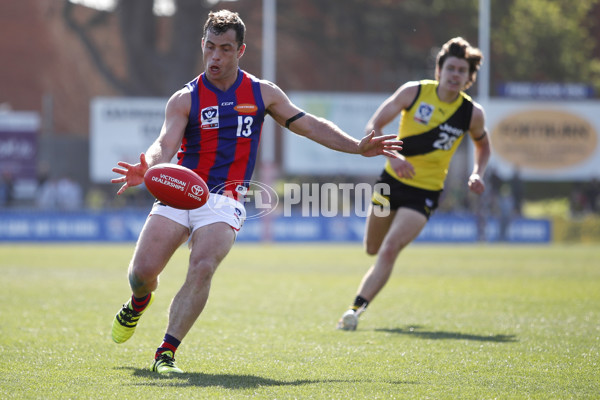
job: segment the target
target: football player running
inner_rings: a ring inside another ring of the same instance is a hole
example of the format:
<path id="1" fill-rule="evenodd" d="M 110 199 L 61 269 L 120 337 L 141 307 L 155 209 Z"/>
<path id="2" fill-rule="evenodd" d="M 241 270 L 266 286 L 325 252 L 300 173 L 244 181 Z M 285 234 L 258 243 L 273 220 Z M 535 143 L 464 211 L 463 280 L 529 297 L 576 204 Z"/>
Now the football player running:
<path id="1" fill-rule="evenodd" d="M 482 194 L 485 188 L 483 178 L 490 155 L 490 143 L 486 132 L 483 108 L 463 92 L 473 84 L 482 59 L 482 53 L 458 36 L 445 43 L 436 58 L 436 80 L 424 80 L 405 83 L 378 108 L 368 123 L 366 129 L 381 135 L 385 126 L 401 114 L 398 138 L 404 142 L 404 148 L 396 158 L 389 158 L 378 181 L 380 187 L 389 187 L 389 192 L 374 192 L 366 224 L 364 243 L 368 255 L 376 255 L 375 262 L 367 271 L 359 285 L 354 301 L 338 322 L 337 329 L 355 330 L 358 324 L 358 318 L 388 281 L 399 253 L 417 237 L 438 205 L 438 200 L 443 189 L 450 162 L 466 132 L 474 143 L 474 165 L 467 183 L 469 189 L 476 194 Z"/>

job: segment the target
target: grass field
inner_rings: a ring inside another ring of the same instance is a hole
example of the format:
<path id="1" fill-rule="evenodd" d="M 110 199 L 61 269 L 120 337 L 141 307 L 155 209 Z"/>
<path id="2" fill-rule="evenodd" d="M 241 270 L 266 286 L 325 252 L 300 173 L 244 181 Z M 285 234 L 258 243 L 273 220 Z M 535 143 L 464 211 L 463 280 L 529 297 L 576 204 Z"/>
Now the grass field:
<path id="1" fill-rule="evenodd" d="M 0 349 L 4 357 L 0 365 L 0 398 L 11 399 L 156 399 L 160 398 L 369 399 L 594 399 L 600 398 L 600 251 L 597 246 L 502 246 L 480 245 L 451 246 L 413 245 L 404 251 L 386 288 L 363 316 L 356 332 L 335 331 L 335 323 L 352 299 L 360 278 L 372 260 L 356 245 L 237 245 L 217 272 L 207 308 L 180 347 L 176 358 L 185 375 L 170 378 L 154 375 L 147 368 L 164 334 L 168 304 L 184 278 L 188 250 L 182 247 L 163 274 L 155 302 L 142 319 L 134 338 L 119 346 L 109 339 L 113 316 L 129 295 L 125 271 L 134 245 L 27 245 L 1 244 L 0 251 L 1 290 L 0 295 Z"/>

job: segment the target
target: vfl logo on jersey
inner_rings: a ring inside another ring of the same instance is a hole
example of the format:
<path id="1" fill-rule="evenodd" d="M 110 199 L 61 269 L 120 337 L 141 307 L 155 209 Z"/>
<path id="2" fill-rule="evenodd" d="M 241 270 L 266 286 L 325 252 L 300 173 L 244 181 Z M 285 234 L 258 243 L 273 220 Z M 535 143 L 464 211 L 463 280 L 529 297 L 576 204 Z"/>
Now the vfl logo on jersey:
<path id="1" fill-rule="evenodd" d="M 244 195 L 248 192 L 248 188 L 245 186 L 241 185 L 237 185 L 235 191 L 242 195 Z"/>
<path id="2" fill-rule="evenodd" d="M 435 108 L 431 105 L 424 102 L 421 102 L 418 107 L 416 111 L 414 116 L 414 120 L 419 123 L 426 125 L 428 124 Z"/>
<path id="3" fill-rule="evenodd" d="M 201 110 L 201 128 L 205 129 L 210 128 L 216 129 L 219 128 L 219 118 L 218 107 L 214 106 L 210 106 L 212 107 L 207 107 Z"/>

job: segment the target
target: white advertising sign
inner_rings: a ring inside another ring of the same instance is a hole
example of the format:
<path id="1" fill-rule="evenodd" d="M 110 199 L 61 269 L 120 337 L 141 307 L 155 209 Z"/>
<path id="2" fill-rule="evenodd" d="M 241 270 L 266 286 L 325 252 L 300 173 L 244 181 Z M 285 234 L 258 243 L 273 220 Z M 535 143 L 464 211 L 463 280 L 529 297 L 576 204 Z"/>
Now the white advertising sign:
<path id="1" fill-rule="evenodd" d="M 386 159 L 382 156 L 367 158 L 361 156 L 333 151 L 312 141 L 291 132 L 284 132 L 283 141 L 283 168 L 286 173 L 295 174 L 330 175 L 336 174 L 353 175 L 378 175 L 383 168 Z M 365 126 L 370 118 L 379 106 L 391 94 L 338 93 L 318 92 L 290 92 L 290 98 L 292 102 L 305 111 L 333 122 L 343 130 L 357 139 L 362 138 L 365 134 Z M 399 118 L 386 127 L 385 134 L 397 134 Z"/>
<path id="2" fill-rule="evenodd" d="M 118 161 L 133 163 L 139 162 L 139 157 L 159 135 L 164 120 L 167 98 L 95 98 L 91 104 L 90 151 L 90 177 L 93 183 L 108 183 L 116 175 L 112 172 L 112 168 L 117 166 Z"/>
<path id="3" fill-rule="evenodd" d="M 503 178 L 511 177 L 515 169 L 519 167 L 523 180 L 586 180 L 600 177 L 600 103 L 588 101 L 545 102 L 506 100 L 489 100 L 484 106 L 486 113 L 486 123 L 491 140 L 493 153 L 490 165 Z M 139 157 L 158 136 L 163 122 L 167 98 L 96 98 L 91 105 L 90 154 L 90 178 L 95 183 L 108 183 L 115 175 L 111 170 L 120 161 L 136 163 Z M 291 174 L 331 175 L 335 174 L 376 176 L 381 172 L 385 160 L 383 156 L 368 158 L 333 151 L 305 138 L 289 132 L 283 132 L 283 167 L 285 172 Z M 290 92 L 290 99 L 305 111 L 332 121 L 342 129 L 358 139 L 364 136 L 365 125 L 374 112 L 389 94 L 340 93 L 316 92 Z M 397 134 L 399 117 L 385 128 L 385 134 Z"/>

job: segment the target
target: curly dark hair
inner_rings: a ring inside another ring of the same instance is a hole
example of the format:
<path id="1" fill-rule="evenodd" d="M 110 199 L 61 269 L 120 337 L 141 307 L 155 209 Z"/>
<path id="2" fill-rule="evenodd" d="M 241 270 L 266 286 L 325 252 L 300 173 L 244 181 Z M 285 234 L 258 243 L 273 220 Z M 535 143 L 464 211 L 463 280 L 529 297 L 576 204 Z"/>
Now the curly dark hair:
<path id="1" fill-rule="evenodd" d="M 456 37 L 451 39 L 443 45 L 437 55 L 435 76 L 438 81 L 441 70 L 446 59 L 451 56 L 466 60 L 469 65 L 469 80 L 465 86 L 467 90 L 475 81 L 477 72 L 479 69 L 483 59 L 482 53 L 478 48 L 471 46 L 469 42 L 461 37 Z"/>
<path id="2" fill-rule="evenodd" d="M 234 30 L 236 34 L 236 41 L 238 45 L 238 49 L 244 44 L 246 27 L 244 23 L 237 13 L 227 10 L 220 10 L 218 11 L 209 13 L 208 18 L 204 26 L 203 37 L 205 39 L 208 31 L 209 31 L 217 35 L 223 34 L 230 29 Z"/>

